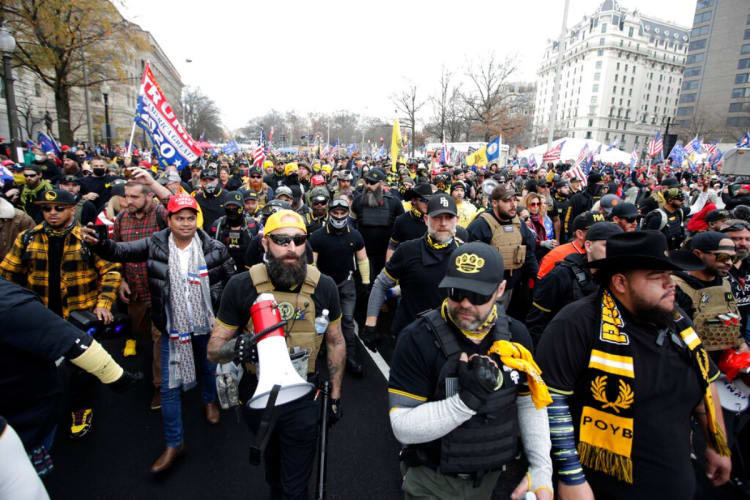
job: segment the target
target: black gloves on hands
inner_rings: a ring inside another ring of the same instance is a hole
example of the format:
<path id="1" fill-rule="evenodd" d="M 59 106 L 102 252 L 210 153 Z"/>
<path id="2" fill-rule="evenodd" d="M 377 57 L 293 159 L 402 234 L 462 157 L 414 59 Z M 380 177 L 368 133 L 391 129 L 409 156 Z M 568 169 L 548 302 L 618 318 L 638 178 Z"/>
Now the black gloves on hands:
<path id="1" fill-rule="evenodd" d="M 120 378 L 113 382 L 107 385 L 111 390 L 117 393 L 123 393 L 131 389 L 144 378 L 143 374 L 140 372 L 131 373 L 124 370 Z"/>
<path id="2" fill-rule="evenodd" d="M 378 346 L 378 335 L 377 330 L 375 326 L 364 326 L 362 330 L 359 334 L 360 338 L 367 348 L 374 352 L 377 352 Z"/>
<path id="3" fill-rule="evenodd" d="M 341 399 L 330 399 L 328 409 L 328 426 L 331 427 L 337 423 L 343 416 L 343 412 L 341 404 Z"/>
<path id="4" fill-rule="evenodd" d="M 474 356 L 468 362 L 464 361 L 459 361 L 458 368 L 459 388 L 459 398 L 472 410 L 477 411 L 483 406 L 489 396 L 497 389 L 498 381 L 499 369 L 488 357 L 482 356 Z"/>
<path id="5" fill-rule="evenodd" d="M 257 344 L 251 340 L 253 336 L 249 334 L 242 334 L 238 336 L 234 348 L 236 358 L 242 363 L 258 363 Z"/>

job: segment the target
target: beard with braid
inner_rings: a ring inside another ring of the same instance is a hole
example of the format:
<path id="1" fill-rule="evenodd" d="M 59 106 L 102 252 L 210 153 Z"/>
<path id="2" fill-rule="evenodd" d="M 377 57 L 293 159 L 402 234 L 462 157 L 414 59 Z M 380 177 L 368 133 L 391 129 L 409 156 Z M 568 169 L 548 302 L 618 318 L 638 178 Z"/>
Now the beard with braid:
<path id="1" fill-rule="evenodd" d="M 381 185 L 377 189 L 373 190 L 365 189 L 362 195 L 362 202 L 365 207 L 374 208 L 380 207 L 383 200 L 383 190 Z"/>
<path id="2" fill-rule="evenodd" d="M 276 257 L 270 252 L 266 252 L 267 268 L 270 279 L 276 288 L 288 290 L 302 283 L 306 276 L 306 269 L 305 254 L 298 256 L 294 255 L 298 259 L 292 263 L 285 262 L 282 260 L 288 256 Z"/>

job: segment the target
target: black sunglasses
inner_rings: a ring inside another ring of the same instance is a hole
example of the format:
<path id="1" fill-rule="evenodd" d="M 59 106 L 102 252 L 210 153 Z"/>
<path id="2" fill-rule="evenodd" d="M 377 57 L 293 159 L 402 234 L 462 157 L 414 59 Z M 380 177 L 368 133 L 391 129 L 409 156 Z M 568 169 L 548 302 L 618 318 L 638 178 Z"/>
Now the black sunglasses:
<path id="1" fill-rule="evenodd" d="M 625 217 L 624 219 L 629 223 L 633 223 L 637 221 L 638 219 L 638 217 Z"/>
<path id="2" fill-rule="evenodd" d="M 456 288 L 448 288 L 448 298 L 454 302 L 459 303 L 466 299 L 468 299 L 471 304 L 476 305 L 484 305 L 492 299 L 492 294 L 488 295 L 480 294 L 472 291 Z"/>
<path id="3" fill-rule="evenodd" d="M 262 175 L 251 175 L 250 178 L 257 179 L 263 178 L 262 177 Z"/>
<path id="4" fill-rule="evenodd" d="M 34 178 L 39 176 L 41 174 L 36 174 L 37 173 L 33 174 L 24 174 L 22 175 L 26 178 Z"/>
<path id="5" fill-rule="evenodd" d="M 312 203 L 312 205 L 317 206 L 321 206 L 326 205 L 328 204 L 327 200 L 313 200 Z"/>
<path id="6" fill-rule="evenodd" d="M 418 199 L 420 200 L 419 201 L 423 203 L 429 203 L 430 200 L 426 198 L 422 197 Z"/>
<path id="7" fill-rule="evenodd" d="M 367 179 L 364 179 L 365 184 L 370 185 L 374 185 L 378 183 L 380 181 L 375 181 Z"/>
<path id="8" fill-rule="evenodd" d="M 294 242 L 295 246 L 301 246 L 305 244 L 307 238 L 307 234 L 293 235 L 295 236 L 287 235 L 282 235 L 268 234 L 269 238 L 276 244 L 280 246 L 288 246 L 292 242 Z"/>
<path id="9" fill-rule="evenodd" d="M 62 212 L 69 208 L 68 206 L 58 205 L 53 206 L 51 205 L 45 205 L 41 208 L 44 213 L 48 213 L 52 211 L 53 210 L 57 212 Z"/>

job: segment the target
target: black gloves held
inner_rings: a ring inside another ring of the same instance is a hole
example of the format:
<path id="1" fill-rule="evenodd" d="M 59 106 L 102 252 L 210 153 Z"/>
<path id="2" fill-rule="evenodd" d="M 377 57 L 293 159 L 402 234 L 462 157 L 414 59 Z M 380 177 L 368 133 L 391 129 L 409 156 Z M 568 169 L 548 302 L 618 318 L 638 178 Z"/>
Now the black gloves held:
<path id="1" fill-rule="evenodd" d="M 498 383 L 499 369 L 490 359 L 484 356 L 474 356 L 468 362 L 464 361 L 459 361 L 458 367 L 459 389 L 459 398 L 472 410 L 477 411 L 482 407 L 488 398 L 498 387 Z"/>
<path id="2" fill-rule="evenodd" d="M 124 370 L 120 378 L 113 382 L 107 385 L 111 390 L 117 393 L 123 393 L 131 389 L 144 378 L 143 374 L 140 372 L 131 373 Z"/>
<path id="3" fill-rule="evenodd" d="M 359 334 L 360 338 L 367 348 L 374 352 L 377 352 L 378 346 L 378 335 L 377 330 L 375 326 L 364 326 L 363 330 Z"/>
<path id="4" fill-rule="evenodd" d="M 235 354 L 237 359 L 242 363 L 257 363 L 258 361 L 257 344 L 252 341 L 252 335 L 248 334 L 242 334 L 238 336 L 235 345 Z"/>

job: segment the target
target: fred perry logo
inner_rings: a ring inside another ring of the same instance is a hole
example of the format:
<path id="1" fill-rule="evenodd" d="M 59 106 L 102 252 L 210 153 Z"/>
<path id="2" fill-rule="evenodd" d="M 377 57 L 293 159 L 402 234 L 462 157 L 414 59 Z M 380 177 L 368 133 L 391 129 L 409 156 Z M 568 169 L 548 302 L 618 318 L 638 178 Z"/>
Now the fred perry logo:
<path id="1" fill-rule="evenodd" d="M 57 197 L 57 193 L 53 191 L 46 191 L 45 194 L 45 199 L 48 201 L 54 201 Z"/>
<path id="2" fill-rule="evenodd" d="M 474 274 L 479 272 L 483 267 L 485 263 L 484 259 L 475 254 L 462 254 L 456 258 L 455 264 L 458 271 L 467 274 Z"/>

